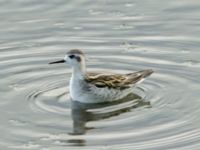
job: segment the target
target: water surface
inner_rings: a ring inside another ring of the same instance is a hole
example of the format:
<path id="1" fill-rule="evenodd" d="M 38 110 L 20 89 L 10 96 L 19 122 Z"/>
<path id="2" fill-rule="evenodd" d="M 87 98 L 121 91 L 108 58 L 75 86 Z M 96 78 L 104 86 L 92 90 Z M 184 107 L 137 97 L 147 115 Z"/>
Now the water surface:
<path id="1" fill-rule="evenodd" d="M 0 105 L 0 147 L 5 150 L 12 149 L 47 150 L 82 149 L 89 150 L 97 149 L 101 150 L 105 149 L 150 150 L 172 149 L 181 150 L 198 150 L 200 146 L 200 91 L 200 54 L 199 50 L 200 44 L 200 2 L 195 0 L 170 0 L 166 1 L 152 0 L 126 0 L 70 1 L 58 0 L 54 1 L 22 0 L 0 0 L 0 92 L 1 96 Z M 49 66 L 48 62 L 62 58 L 68 50 L 75 48 L 82 49 L 86 54 L 88 70 L 108 72 L 109 71 L 124 73 L 146 69 L 152 69 L 156 72 L 142 83 L 135 87 L 135 92 L 125 100 L 120 102 L 101 105 L 84 105 L 70 100 L 68 86 L 71 70 L 67 65 L 59 65 Z"/>

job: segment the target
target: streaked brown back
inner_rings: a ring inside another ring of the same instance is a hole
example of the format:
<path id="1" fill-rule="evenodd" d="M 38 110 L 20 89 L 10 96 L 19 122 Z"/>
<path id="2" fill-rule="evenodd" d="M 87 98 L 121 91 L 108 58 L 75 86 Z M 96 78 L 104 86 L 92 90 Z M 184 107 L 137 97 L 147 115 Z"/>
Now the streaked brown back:
<path id="1" fill-rule="evenodd" d="M 142 79 L 152 74 L 154 72 L 151 70 L 143 70 L 138 72 L 126 74 L 119 74 L 109 75 L 101 74 L 89 73 L 87 77 L 86 76 L 86 81 L 89 83 L 93 84 L 97 87 L 102 88 L 106 88 L 104 87 L 119 89 L 121 90 L 129 88 L 132 85 L 136 83 Z"/>

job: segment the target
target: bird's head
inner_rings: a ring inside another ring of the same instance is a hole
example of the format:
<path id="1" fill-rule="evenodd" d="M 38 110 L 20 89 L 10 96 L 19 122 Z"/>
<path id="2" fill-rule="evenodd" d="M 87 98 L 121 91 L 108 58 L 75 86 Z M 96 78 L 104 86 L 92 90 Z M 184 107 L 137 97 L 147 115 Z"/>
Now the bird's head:
<path id="1" fill-rule="evenodd" d="M 64 59 L 48 63 L 51 64 L 62 63 L 66 63 L 70 65 L 72 67 L 83 67 L 81 66 L 85 65 L 85 58 L 84 53 L 80 50 L 76 49 L 72 49 L 74 50 L 71 50 L 68 52 L 67 53 L 64 58 Z"/>

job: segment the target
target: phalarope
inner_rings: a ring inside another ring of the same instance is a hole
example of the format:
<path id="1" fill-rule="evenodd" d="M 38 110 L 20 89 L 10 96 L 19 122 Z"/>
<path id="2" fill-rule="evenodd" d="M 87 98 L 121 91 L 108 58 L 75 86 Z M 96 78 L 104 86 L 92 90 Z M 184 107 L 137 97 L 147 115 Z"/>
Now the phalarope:
<path id="1" fill-rule="evenodd" d="M 86 71 L 86 65 L 84 53 L 80 50 L 76 49 L 72 49 L 74 50 L 70 50 L 62 60 L 51 62 L 48 64 L 63 63 L 68 63 L 72 68 L 72 75 L 70 81 L 69 87 L 70 91 L 70 95 L 72 99 L 73 100 L 85 103 L 96 103 L 112 101 L 120 99 L 132 92 L 132 87 L 137 83 L 146 77 L 152 74 L 154 72 L 150 69 L 148 70 L 144 70 L 132 73 L 124 74 L 114 74 L 94 73 L 90 73 Z"/>

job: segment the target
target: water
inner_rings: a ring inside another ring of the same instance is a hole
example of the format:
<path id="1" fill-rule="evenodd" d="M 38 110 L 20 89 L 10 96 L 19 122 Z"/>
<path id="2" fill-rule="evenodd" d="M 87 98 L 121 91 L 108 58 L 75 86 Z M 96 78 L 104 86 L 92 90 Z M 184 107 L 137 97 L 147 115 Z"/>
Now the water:
<path id="1" fill-rule="evenodd" d="M 119 150 L 123 149 L 132 150 L 162 150 L 166 149 L 181 150 L 198 150 L 200 146 L 200 85 L 200 54 L 199 50 L 200 44 L 200 19 L 200 2 L 195 0 L 170 0 L 166 1 L 152 0 L 147 1 L 135 0 L 125 0 L 71 1 L 58 0 L 54 1 L 20 0 L 0 0 L 0 77 L 0 92 L 1 96 L 0 105 L 0 147 L 5 150 L 12 149 L 47 150 L 82 149 L 89 150 L 96 149 L 103 150 L 112 149 Z M 84 105 L 70 101 L 68 85 L 71 69 L 65 65 L 48 66 L 48 62 L 62 58 L 68 49 L 77 48 L 83 49 L 86 54 L 88 61 L 87 65 L 89 70 L 118 72 L 123 73 L 152 68 L 155 72 L 153 75 L 135 88 L 135 93 L 122 102 L 98 105 Z"/>

